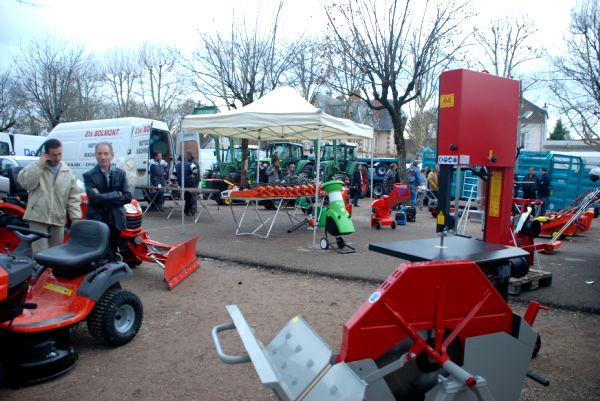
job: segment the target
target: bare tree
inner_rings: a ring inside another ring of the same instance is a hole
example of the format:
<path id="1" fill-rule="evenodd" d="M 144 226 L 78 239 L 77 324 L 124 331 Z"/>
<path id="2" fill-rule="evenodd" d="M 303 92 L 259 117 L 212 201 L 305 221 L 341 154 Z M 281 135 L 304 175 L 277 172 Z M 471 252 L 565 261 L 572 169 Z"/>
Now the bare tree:
<path id="1" fill-rule="evenodd" d="M 551 85 L 551 89 L 559 103 L 559 110 L 566 115 L 573 129 L 585 142 L 596 150 L 600 150 L 600 137 L 598 129 L 600 122 L 600 7 L 597 0 L 590 0 L 584 2 L 577 8 L 572 11 L 570 29 L 572 36 L 567 42 L 568 53 L 563 57 L 555 58 L 554 64 L 559 76 Z"/>
<path id="2" fill-rule="evenodd" d="M 166 48 L 145 44 L 140 47 L 140 62 L 142 66 L 142 71 L 140 77 L 141 96 L 145 107 L 147 116 L 154 119 L 164 121 L 170 128 L 174 128 L 176 122 L 174 116 L 173 109 L 178 100 L 183 96 L 184 90 L 184 85 L 182 77 L 178 70 L 178 60 L 180 56 L 179 52 L 173 48 Z"/>
<path id="3" fill-rule="evenodd" d="M 17 88 L 17 84 L 10 72 L 7 71 L 0 73 L 0 132 L 6 131 L 16 125 L 19 113 L 18 98 L 16 95 Z"/>
<path id="4" fill-rule="evenodd" d="M 275 14 L 271 28 L 265 34 L 261 34 L 262 28 L 257 19 L 252 28 L 247 26 L 245 21 L 232 21 L 231 29 L 228 36 L 217 34 L 200 34 L 201 48 L 194 55 L 192 62 L 188 67 L 194 77 L 194 84 L 197 90 L 209 98 L 219 98 L 223 100 L 229 109 L 250 104 L 279 85 L 285 78 L 285 73 L 290 67 L 293 58 L 289 56 L 290 47 L 285 53 L 278 45 L 278 22 L 284 2 L 280 2 Z M 242 139 L 242 154 L 241 181 L 242 185 L 246 182 L 248 165 L 248 139 Z"/>
<path id="5" fill-rule="evenodd" d="M 419 110 L 408 120 L 407 127 L 408 138 L 411 139 L 417 148 L 427 146 L 431 146 L 435 143 L 436 139 L 437 113 L 437 108 L 431 108 L 426 110 Z"/>
<path id="6" fill-rule="evenodd" d="M 538 32 L 533 23 L 533 22 L 525 20 L 517 20 L 507 17 L 506 18 L 493 21 L 488 30 L 475 30 L 474 37 L 480 48 L 484 51 L 485 57 L 476 61 L 480 66 L 496 75 L 509 78 L 515 78 L 519 67 L 528 62 L 542 57 L 542 49 L 538 49 L 532 44 L 534 35 Z"/>
<path id="7" fill-rule="evenodd" d="M 101 78 L 110 89 L 109 101 L 115 105 L 118 117 L 133 116 L 136 108 L 135 99 L 136 87 L 141 76 L 141 65 L 135 54 L 131 51 L 123 49 L 115 49 L 104 56 L 104 63 L 101 74 Z"/>
<path id="8" fill-rule="evenodd" d="M 304 39 L 296 44 L 289 53 L 292 55 L 288 75 L 290 84 L 298 88 L 301 94 L 305 99 L 310 101 L 314 93 L 318 92 L 319 88 L 324 84 L 324 75 L 326 71 L 325 60 L 325 45 L 323 41 L 318 39 Z"/>
<path id="9" fill-rule="evenodd" d="M 73 101 L 75 97 L 74 89 L 76 81 L 89 61 L 82 46 L 69 44 L 50 38 L 39 40 L 32 40 L 21 56 L 16 59 L 16 70 L 24 91 L 39 116 L 47 125 L 50 130 L 59 123 Z"/>
<path id="10" fill-rule="evenodd" d="M 469 16 L 465 4 L 458 4 L 453 1 L 442 2 L 432 6 L 432 1 L 416 2 L 409 0 L 348 0 L 342 4 L 336 4 L 327 9 L 328 19 L 334 34 L 335 46 L 339 54 L 348 54 L 353 65 L 358 67 L 364 77 L 358 92 L 346 88 L 346 95 L 360 97 L 374 110 L 387 110 L 392 119 L 397 152 L 402 166 L 406 160 L 406 150 L 403 132 L 407 121 L 402 114 L 402 107 L 416 98 L 422 88 L 418 84 L 426 77 L 428 72 L 438 69 L 440 65 L 453 58 L 464 45 L 464 39 L 455 41 L 462 25 Z"/>

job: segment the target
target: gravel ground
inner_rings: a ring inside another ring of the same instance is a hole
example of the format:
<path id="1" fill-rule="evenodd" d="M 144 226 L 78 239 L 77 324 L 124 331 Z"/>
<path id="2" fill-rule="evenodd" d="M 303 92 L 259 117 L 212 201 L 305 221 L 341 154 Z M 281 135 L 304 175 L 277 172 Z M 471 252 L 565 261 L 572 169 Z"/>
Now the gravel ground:
<path id="1" fill-rule="evenodd" d="M 229 321 L 225 305 L 237 304 L 250 324 L 255 325 L 257 337 L 266 343 L 296 314 L 301 314 L 334 350 L 339 349 L 343 324 L 376 287 L 363 281 L 343 280 L 314 275 L 283 272 L 213 260 L 203 260 L 201 268 L 171 292 L 162 283 L 162 272 L 156 266 L 143 264 L 123 286 L 139 295 L 145 307 L 144 322 L 138 336 L 129 344 L 119 348 L 108 348 L 95 344 L 84 325 L 79 325 L 71 338 L 81 357 L 76 368 L 63 377 L 39 385 L 9 390 L 0 388 L 0 399 L 8 401 L 43 400 L 179 400 L 223 401 L 240 400 L 272 400 L 277 398 L 261 386 L 251 364 L 227 365 L 217 359 L 210 337 L 212 326 Z M 552 381 L 548 389 L 526 379 L 521 400 L 567 401 L 600 400 L 600 346 L 597 315 L 555 309 L 539 315 L 535 327 L 542 337 L 543 345 L 539 357 L 532 361 L 531 369 Z M 232 332 L 224 337 L 224 348 L 231 353 L 240 353 L 243 347 Z M 525 305 L 511 304 L 518 313 L 523 313 Z"/>

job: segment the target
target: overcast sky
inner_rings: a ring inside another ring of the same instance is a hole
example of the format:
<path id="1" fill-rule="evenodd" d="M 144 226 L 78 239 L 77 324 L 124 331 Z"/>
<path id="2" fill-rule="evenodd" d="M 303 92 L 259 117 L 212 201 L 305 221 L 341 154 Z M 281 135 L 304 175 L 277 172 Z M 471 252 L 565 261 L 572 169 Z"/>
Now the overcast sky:
<path id="1" fill-rule="evenodd" d="M 257 13 L 263 20 L 265 25 L 269 25 L 279 0 L 220 0 L 216 1 L 158 0 L 0 0 L 0 69 L 5 69 L 9 64 L 11 54 L 16 54 L 33 38 L 38 38 L 48 34 L 83 43 L 91 52 L 100 53 L 113 47 L 128 47 L 135 48 L 143 41 L 172 44 L 186 52 L 192 51 L 197 45 L 198 31 L 210 32 L 220 29 L 226 30 L 229 26 L 232 14 L 249 16 L 251 25 Z M 553 54 L 559 54 L 564 48 L 563 39 L 568 30 L 571 9 L 576 5 L 576 0 L 471 0 L 478 15 L 476 23 L 483 27 L 488 21 L 508 15 L 530 18 L 539 31 L 536 36 L 535 44 L 544 47 Z M 294 38 L 303 35 L 317 35 L 324 31 L 325 20 L 322 0 L 286 0 L 282 17 L 281 34 L 288 38 Z M 535 102 L 544 103 L 541 95 L 532 95 Z"/>

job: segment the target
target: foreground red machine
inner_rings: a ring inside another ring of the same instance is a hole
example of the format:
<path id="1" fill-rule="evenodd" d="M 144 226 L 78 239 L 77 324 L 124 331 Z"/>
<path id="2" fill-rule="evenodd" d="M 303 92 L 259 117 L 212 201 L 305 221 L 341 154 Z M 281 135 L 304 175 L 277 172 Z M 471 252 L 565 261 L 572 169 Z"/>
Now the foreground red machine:
<path id="1" fill-rule="evenodd" d="M 545 385 L 550 383 L 527 369 L 530 361 L 538 351 L 542 340 L 531 327 L 541 306 L 533 301 L 523 318 L 514 314 L 506 302 L 508 279 L 511 275 L 527 273 L 529 251 L 507 245 L 512 239 L 512 168 L 514 164 L 519 94 L 519 82 L 465 70 L 444 72 L 440 78 L 439 163 L 445 166 L 446 192 L 440 206 L 443 213 L 438 218 L 439 229 L 445 227 L 444 215 L 449 215 L 449 194 L 453 165 L 479 165 L 482 170 L 472 170 L 488 181 L 484 241 L 458 236 L 446 236 L 443 229 L 439 238 L 369 244 L 370 250 L 414 262 L 400 265 L 344 324 L 341 351 L 333 364 L 333 351 L 300 316 L 293 317 L 266 347 L 255 336 L 236 305 L 226 306 L 232 322 L 213 327 L 212 336 L 218 357 L 227 364 L 252 363 L 262 383 L 273 390 L 281 400 L 418 401 L 518 401 L 525 376 Z M 236 330 L 247 352 L 243 355 L 229 355 L 223 351 L 219 334 L 229 330 Z"/>
<path id="2" fill-rule="evenodd" d="M 123 262 L 110 263 L 105 258 L 110 229 L 103 223 L 94 221 L 78 221 L 73 224 L 70 237 L 65 244 L 38 252 L 35 256 L 36 266 L 31 258 L 31 242 L 48 235 L 22 227 L 8 226 L 20 239 L 19 248 L 8 254 L 0 254 L 0 385 L 23 385 L 52 378 L 71 370 L 79 357 L 69 342 L 69 334 L 75 324 L 86 321 L 90 334 L 101 343 L 116 346 L 126 344 L 135 337 L 142 323 L 143 313 L 142 304 L 136 295 L 121 288 L 120 281 L 132 275 L 130 268 Z"/>
<path id="3" fill-rule="evenodd" d="M 371 206 L 372 210 L 371 219 L 371 227 L 378 229 L 385 226 L 389 226 L 394 230 L 396 227 L 396 222 L 391 216 L 394 207 L 406 201 L 410 200 L 410 190 L 406 184 L 395 183 L 391 192 L 389 195 L 385 195 L 379 199 L 372 202 Z"/>

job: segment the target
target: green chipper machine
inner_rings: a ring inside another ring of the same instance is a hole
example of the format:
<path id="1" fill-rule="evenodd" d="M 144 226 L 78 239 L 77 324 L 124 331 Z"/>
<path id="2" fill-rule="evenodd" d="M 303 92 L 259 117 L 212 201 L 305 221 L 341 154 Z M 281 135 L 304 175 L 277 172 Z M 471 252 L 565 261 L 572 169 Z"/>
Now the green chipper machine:
<path id="1" fill-rule="evenodd" d="M 321 208 L 318 218 L 319 223 L 325 219 L 325 237 L 321 238 L 320 243 L 321 249 L 326 250 L 331 246 L 328 236 L 329 234 L 335 237 L 337 246 L 336 252 L 341 253 L 349 253 L 356 252 L 356 249 L 347 244 L 343 236 L 354 233 L 355 231 L 350 215 L 346 208 L 345 202 L 342 194 L 343 182 L 339 180 L 334 180 L 323 183 L 322 188 L 327 194 L 329 200 L 327 208 Z M 346 251 L 343 251 L 344 248 L 350 248 Z"/>

